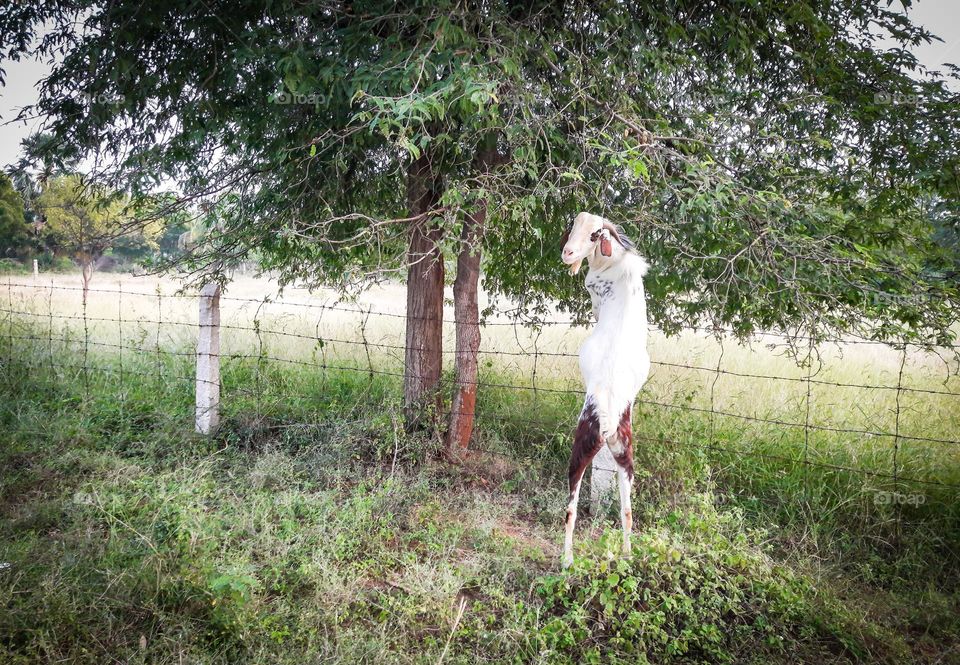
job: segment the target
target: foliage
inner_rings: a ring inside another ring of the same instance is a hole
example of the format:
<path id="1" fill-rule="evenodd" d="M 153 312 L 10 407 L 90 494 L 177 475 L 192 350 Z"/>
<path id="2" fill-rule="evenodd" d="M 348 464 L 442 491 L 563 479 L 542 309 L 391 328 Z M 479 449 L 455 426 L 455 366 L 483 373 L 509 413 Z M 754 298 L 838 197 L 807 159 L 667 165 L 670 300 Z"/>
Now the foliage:
<path id="1" fill-rule="evenodd" d="M 374 0 L 341 6 L 315 2 L 218 2 L 211 8 L 185 1 L 160 3 L 18 3 L 2 17 L 0 53 L 20 58 L 41 24 L 49 28 L 38 51 L 65 53 L 44 85 L 39 109 L 51 118 L 49 128 L 63 154 L 97 153 L 111 183 L 143 194 L 168 177 L 181 185 L 185 203 L 230 191 L 234 211 L 193 266 L 204 267 L 260 249 L 268 265 L 285 275 L 348 285 L 400 268 L 403 260 L 407 166 L 425 156 L 442 193 L 436 219 L 448 228 L 481 196 L 490 203 L 484 280 L 487 288 L 519 299 L 526 314 L 540 314 L 552 298 L 582 315 L 585 301 L 557 262 L 555 240 L 574 211 L 587 208 L 624 222 L 652 263 L 650 315 L 666 328 L 705 320 L 743 332 L 774 326 L 831 334 L 854 328 L 873 336 L 949 340 L 956 309 L 955 251 L 936 241 L 921 201 L 936 196 L 949 220 L 957 218 L 956 157 L 960 112 L 943 80 L 921 68 L 908 49 L 933 37 L 881 0 L 631 3 L 391 3 Z M 475 154 L 493 142 L 506 162 L 489 173 L 477 170 Z M 884 49 L 878 40 L 889 33 L 896 46 Z"/>
<path id="2" fill-rule="evenodd" d="M 45 223 L 45 234 L 54 245 L 62 248 L 76 257 L 79 263 L 85 264 L 96 260 L 108 246 L 111 236 L 115 234 L 121 222 L 122 201 L 108 201 L 96 192 L 90 197 L 80 177 L 75 175 L 64 175 L 50 180 L 37 200 L 37 206 L 43 215 Z"/>
<path id="3" fill-rule="evenodd" d="M 10 258 L 20 253 L 29 240 L 29 228 L 26 222 L 22 197 L 14 188 L 11 179 L 0 172 L 0 258 Z"/>
<path id="4" fill-rule="evenodd" d="M 769 661 L 785 644 L 784 625 L 799 627 L 805 607 L 802 583 L 775 569 L 762 555 L 745 547 L 750 538 L 742 533 L 729 540 L 730 523 L 737 521 L 735 512 L 719 518 L 708 511 L 675 515 L 676 531 L 650 531 L 637 537 L 632 559 L 616 559 L 615 533 L 610 532 L 598 542 L 600 554 L 582 558 L 570 575 L 548 577 L 537 591 L 544 599 L 543 639 L 551 650 L 575 654 L 578 662 L 602 662 L 604 653 L 633 654 L 656 661 L 684 657 L 712 662 L 743 661 L 745 643 L 750 645 L 754 662 Z"/>
<path id="5" fill-rule="evenodd" d="M 115 194 L 100 188 L 91 188 L 77 175 L 63 175 L 50 179 L 35 202 L 44 219 L 44 238 L 48 245 L 71 256 L 81 266 L 94 265 L 109 248 L 115 248 L 120 255 L 142 253 L 146 248 L 156 244 L 152 237 L 160 231 L 160 223 L 139 224 L 134 221 L 132 209 L 128 203 Z"/>
<path id="6" fill-rule="evenodd" d="M 167 262 L 183 253 L 182 238 L 189 230 L 194 217 L 189 211 L 171 207 L 172 195 L 168 193 L 160 193 L 147 197 L 143 197 L 131 203 L 125 211 L 127 219 L 123 226 L 125 232 L 113 242 L 110 253 L 123 258 L 130 263 L 138 262 L 148 266 L 153 266 L 159 263 Z"/>
<path id="7" fill-rule="evenodd" d="M 20 226 L 18 240 L 21 253 L 37 253 L 42 266 L 49 266 L 54 254 L 67 255 L 82 264 L 107 254 L 127 267 L 135 263 L 169 259 L 182 253 L 177 244 L 192 222 L 189 211 L 171 208 L 176 197 L 162 193 L 144 197 L 132 204 L 128 198 L 89 182 L 88 178 L 71 171 L 75 161 L 64 158 L 51 134 L 33 134 L 23 141 L 23 156 L 9 171 L 14 191 L 10 195 L 20 202 L 23 222 Z M 29 224 L 38 229 L 34 238 L 28 237 Z M 7 176 L 0 175 L 0 185 Z"/>
<path id="8" fill-rule="evenodd" d="M 180 256 L 184 250 L 180 239 L 191 230 L 191 221 L 189 213 L 182 211 L 173 211 L 167 214 L 161 214 L 162 224 L 162 230 L 157 238 L 157 253 L 159 261 L 170 260 Z"/>
<path id="9" fill-rule="evenodd" d="M 20 182 L 18 186 L 26 201 L 32 201 L 53 177 L 76 172 L 77 160 L 65 151 L 64 143 L 55 136 L 44 132 L 35 132 L 21 141 L 21 156 L 16 163 L 10 167 L 10 171 Z"/>
<path id="10" fill-rule="evenodd" d="M 15 259 L 7 258 L 0 258 L 0 273 L 9 275 L 24 274 L 29 274 L 31 271 L 25 264 Z"/>

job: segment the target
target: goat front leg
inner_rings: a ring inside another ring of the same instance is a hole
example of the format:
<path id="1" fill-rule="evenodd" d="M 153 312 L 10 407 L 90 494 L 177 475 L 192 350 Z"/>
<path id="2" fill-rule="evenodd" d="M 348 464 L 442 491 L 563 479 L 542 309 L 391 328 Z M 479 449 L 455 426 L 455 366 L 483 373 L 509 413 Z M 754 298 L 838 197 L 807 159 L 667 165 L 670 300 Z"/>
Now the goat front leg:
<path id="1" fill-rule="evenodd" d="M 576 521 L 580 490 L 584 473 L 603 444 L 600 432 L 596 410 L 592 402 L 588 398 L 580 417 L 575 437 L 569 465 L 568 477 L 570 491 L 566 513 L 564 549 L 561 564 L 564 570 L 573 564 L 573 535 Z"/>

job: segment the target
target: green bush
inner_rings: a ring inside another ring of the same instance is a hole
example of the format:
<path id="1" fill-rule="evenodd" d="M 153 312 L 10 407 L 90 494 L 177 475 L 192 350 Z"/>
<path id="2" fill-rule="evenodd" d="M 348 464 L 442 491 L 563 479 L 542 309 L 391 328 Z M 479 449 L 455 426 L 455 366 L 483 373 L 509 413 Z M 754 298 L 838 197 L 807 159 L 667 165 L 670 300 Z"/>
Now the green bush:
<path id="1" fill-rule="evenodd" d="M 647 658 L 654 662 L 682 658 L 713 662 L 742 662 L 755 658 L 759 663 L 784 653 L 786 645 L 795 646 L 807 611 L 805 596 L 808 587 L 785 569 L 779 568 L 752 543 L 763 542 L 763 534 L 746 531 L 736 510 L 722 514 L 711 510 L 697 510 L 678 515 L 672 525 L 648 529 L 635 536 L 630 558 L 617 557 L 621 535 L 610 530 L 576 562 L 568 574 L 544 577 L 537 589 L 545 619 L 538 633 L 544 647 L 580 662 L 610 662 L 613 654 L 628 659 Z"/>
<path id="2" fill-rule="evenodd" d="M 22 274 L 29 273 L 31 270 L 26 264 L 11 258 L 0 258 L 0 274 Z"/>

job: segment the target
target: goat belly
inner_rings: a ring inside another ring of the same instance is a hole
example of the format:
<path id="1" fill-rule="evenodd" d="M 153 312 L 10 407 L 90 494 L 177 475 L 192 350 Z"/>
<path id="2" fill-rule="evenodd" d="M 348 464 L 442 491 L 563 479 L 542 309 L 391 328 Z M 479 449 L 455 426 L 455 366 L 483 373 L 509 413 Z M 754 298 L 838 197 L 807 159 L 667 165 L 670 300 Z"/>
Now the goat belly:
<path id="1" fill-rule="evenodd" d="M 601 334 L 591 334 L 581 347 L 579 355 L 580 368 L 583 376 L 586 392 L 595 399 L 602 431 L 607 435 L 614 430 L 623 411 L 634 399 L 648 377 L 650 364 L 646 349 L 642 347 L 611 343 L 609 336 Z"/>
<path id="2" fill-rule="evenodd" d="M 590 386 L 605 373 L 610 371 L 609 364 L 613 359 L 609 357 L 607 346 L 604 340 L 594 332 L 586 338 L 579 351 L 579 363 L 585 386 L 589 390 Z"/>

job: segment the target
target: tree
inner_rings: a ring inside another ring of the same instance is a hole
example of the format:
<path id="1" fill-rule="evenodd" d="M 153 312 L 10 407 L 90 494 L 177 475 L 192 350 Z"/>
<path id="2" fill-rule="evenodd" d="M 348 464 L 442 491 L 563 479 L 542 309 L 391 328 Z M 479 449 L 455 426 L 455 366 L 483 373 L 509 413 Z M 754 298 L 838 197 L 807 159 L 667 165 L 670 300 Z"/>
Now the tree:
<path id="1" fill-rule="evenodd" d="M 64 149 L 64 143 L 51 134 L 41 132 L 37 132 L 23 139 L 21 143 L 21 156 L 13 170 L 18 173 L 30 175 L 29 183 L 30 187 L 29 193 L 36 193 L 43 189 L 49 180 L 56 176 L 74 172 L 77 160 Z"/>
<path id="2" fill-rule="evenodd" d="M 36 201 L 43 189 L 52 178 L 72 172 L 77 160 L 68 155 L 62 148 L 62 144 L 52 135 L 39 132 L 26 137 L 21 143 L 21 154 L 17 162 L 8 167 L 8 172 L 15 188 L 22 197 L 25 219 L 31 235 L 29 245 L 32 250 L 43 250 L 42 241 L 45 221 L 37 209 Z"/>
<path id="3" fill-rule="evenodd" d="M 48 30 L 39 52 L 63 48 L 64 58 L 45 82 L 38 110 L 50 117 L 47 129 L 69 154 L 96 153 L 105 180 L 138 196 L 166 177 L 179 182 L 185 203 L 229 193 L 237 210 L 210 240 L 208 253 L 190 257 L 198 270 L 257 249 L 284 280 L 302 278 L 350 288 L 372 276 L 405 271 L 409 282 L 405 393 L 409 421 L 416 423 L 425 404 L 438 405 L 443 255 L 460 254 L 464 275 L 456 308 L 467 330 L 475 289 L 469 288 L 481 254 L 487 290 L 518 300 L 520 316 L 536 319 L 552 302 L 585 317 L 585 299 L 557 261 L 556 239 L 575 211 L 589 209 L 625 223 L 654 266 L 649 279 L 650 315 L 669 331 L 690 323 L 731 329 L 740 336 L 772 326 L 822 337 L 852 331 L 880 339 L 907 338 L 933 343 L 951 340 L 958 299 L 956 284 L 942 278 L 945 259 L 922 201 L 935 195 L 955 214 L 960 107 L 940 76 L 922 70 L 908 48 L 933 37 L 879 0 L 601 2 L 281 2 L 51 3 L 23 0 L 0 17 L 0 54 L 19 58 L 42 25 Z M 454 357 L 467 360 L 457 390 L 469 385 L 475 336 L 463 334 Z M 492 145 L 495 168 L 479 156 Z M 897 46 L 883 50 L 880 36 L 890 35 Z M 88 29 L 78 35 L 72 22 L 80 16 Z"/>
<path id="4" fill-rule="evenodd" d="M 11 179 L 0 172 L 0 258 L 18 255 L 29 242 L 29 227 L 27 226 L 22 196 L 15 190 Z"/>
<path id="5" fill-rule="evenodd" d="M 86 304 L 90 281 L 98 263 L 105 251 L 120 238 L 131 237 L 125 224 L 129 221 L 127 204 L 116 195 L 99 188 L 89 188 L 78 175 L 65 175 L 51 178 L 35 203 L 45 220 L 45 234 L 47 242 L 62 252 L 67 253 L 81 268 L 83 291 L 83 302 Z"/>
<path id="6" fill-rule="evenodd" d="M 461 226 L 456 276 L 453 288 L 456 332 L 456 344 L 454 357 L 455 381 L 446 438 L 447 452 L 454 457 L 459 456 L 469 445 L 472 436 L 477 405 L 477 390 L 479 382 L 478 363 L 478 353 L 481 341 L 478 290 L 481 265 L 481 249 L 488 211 L 488 201 L 481 193 L 475 204 L 467 208 Z M 494 168 L 506 161 L 506 156 L 498 154 L 496 146 L 498 135 L 487 134 L 486 145 L 479 147 L 474 159 L 481 174 L 489 175 Z"/>

